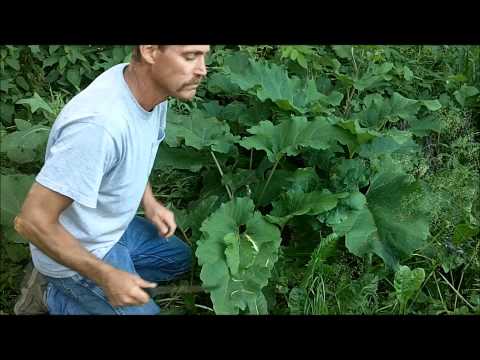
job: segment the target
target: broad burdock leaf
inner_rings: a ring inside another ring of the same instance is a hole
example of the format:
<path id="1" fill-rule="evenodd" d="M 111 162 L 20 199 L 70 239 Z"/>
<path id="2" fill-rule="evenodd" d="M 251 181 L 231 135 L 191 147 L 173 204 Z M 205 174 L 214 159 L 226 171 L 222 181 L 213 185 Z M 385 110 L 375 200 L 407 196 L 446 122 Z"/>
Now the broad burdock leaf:
<path id="1" fill-rule="evenodd" d="M 347 131 L 331 123 L 325 118 L 316 118 L 312 121 L 307 121 L 306 117 L 293 117 L 276 125 L 267 120 L 262 122 L 258 125 L 246 130 L 253 135 L 242 139 L 239 144 L 248 149 L 266 150 L 268 159 L 273 163 L 285 155 L 294 156 L 300 153 L 302 147 L 308 147 L 319 150 L 323 150 L 327 149 L 338 142 L 352 146 L 355 142 L 355 138 Z"/>
<path id="2" fill-rule="evenodd" d="M 188 147 L 190 146 L 198 150 L 206 149 L 215 151 L 221 153 L 229 153 L 232 149 L 234 143 L 238 141 L 240 137 L 231 135 L 229 126 L 225 123 L 220 121 L 213 117 L 206 117 L 204 112 L 195 109 L 190 115 L 179 115 L 171 112 L 168 118 L 168 124 L 165 142 L 172 147 L 178 147 L 182 139 Z"/>
<path id="3" fill-rule="evenodd" d="M 287 70 L 282 67 L 272 63 L 268 64 L 250 59 L 245 60 L 238 56 L 234 56 L 235 61 L 231 60 L 226 60 L 227 70 L 230 80 L 237 85 L 243 90 L 256 95 L 260 101 L 272 100 L 280 108 L 284 110 L 295 110 L 303 114 L 309 111 L 309 105 L 319 100 L 328 103 L 338 105 L 342 97 L 340 93 L 336 93 L 332 98 L 318 92 L 315 81 L 311 79 L 304 82 L 297 77 L 289 77 Z M 238 65 L 242 62 L 242 66 Z"/>
<path id="4" fill-rule="evenodd" d="M 442 106 L 439 100 L 419 100 L 409 99 L 395 92 L 390 99 L 384 98 L 379 94 L 372 94 L 365 96 L 363 102 L 366 108 L 359 113 L 355 114 L 364 126 L 380 128 L 388 121 L 395 122 L 401 119 L 408 121 L 414 126 L 417 122 L 416 115 L 423 104 L 429 111 L 438 111 Z"/>
<path id="5" fill-rule="evenodd" d="M 210 294 L 215 312 L 219 314 L 237 314 L 241 311 L 246 311 L 250 314 L 267 314 L 266 300 L 261 290 L 266 286 L 271 275 L 271 271 L 278 258 L 278 251 L 281 241 L 279 229 L 264 219 L 260 212 L 254 210 L 254 202 L 247 198 L 235 198 L 224 204 L 204 221 L 201 227 L 202 237 L 197 243 L 196 255 L 202 268 L 200 275 L 204 287 Z"/>
<path id="6" fill-rule="evenodd" d="M 373 65 L 371 69 L 367 72 L 362 75 L 359 80 L 355 79 L 354 82 L 354 86 L 357 90 L 362 91 L 367 89 L 371 90 L 379 87 L 383 87 L 389 85 L 388 81 L 391 80 L 391 75 L 387 75 L 394 67 L 393 63 L 387 62 L 380 65 Z"/>
<path id="7" fill-rule="evenodd" d="M 206 87 L 209 92 L 213 94 L 227 94 L 230 96 L 235 95 L 241 91 L 240 87 L 232 82 L 227 75 L 220 73 L 214 73 L 207 77 Z"/>
<path id="8" fill-rule="evenodd" d="M 393 122 L 396 118 L 400 118 L 404 120 L 411 121 L 415 119 L 415 115 L 418 111 L 421 105 L 420 101 L 407 98 L 396 92 L 395 91 L 390 99 L 391 112 L 390 117 Z"/>
<path id="9" fill-rule="evenodd" d="M 456 225 L 454 232 L 453 238 L 453 242 L 455 245 L 459 245 L 463 242 L 475 236 L 480 233 L 480 227 L 469 224 L 468 224 L 463 223 L 461 224 Z"/>
<path id="10" fill-rule="evenodd" d="M 379 132 L 366 128 L 361 127 L 357 119 L 352 120 L 338 121 L 338 126 L 349 131 L 353 136 L 353 140 L 346 142 L 351 158 L 355 152 L 357 152 L 360 145 L 370 142 L 373 139 L 381 135 Z"/>
<path id="11" fill-rule="evenodd" d="M 389 129 L 384 131 L 382 136 L 380 136 L 374 139 L 369 143 L 362 144 L 359 148 L 359 155 L 365 158 L 372 159 L 378 157 L 400 152 L 404 153 L 413 152 L 420 150 L 419 145 L 412 139 L 412 132 L 408 131 L 403 131 L 396 129 Z"/>
<path id="12" fill-rule="evenodd" d="M 273 202 L 273 211 L 268 215 L 266 217 L 269 221 L 283 227 L 289 220 L 295 216 L 304 215 L 317 215 L 330 210 L 336 207 L 338 200 L 338 196 L 327 191 L 322 192 L 318 191 L 307 193 L 299 192 L 290 190 L 280 196 L 279 200 Z"/>
<path id="13" fill-rule="evenodd" d="M 439 100 L 422 100 L 420 101 L 428 110 L 432 111 L 436 111 L 442 108 L 442 106 Z"/>
<path id="14" fill-rule="evenodd" d="M 42 160 L 44 149 L 48 140 L 50 128 L 42 125 L 35 125 L 23 131 L 16 131 L 3 137 L 0 146 L 0 152 L 6 153 L 9 159 L 14 162 L 21 164 L 36 161 Z"/>
<path id="15" fill-rule="evenodd" d="M 242 193 L 250 194 L 251 196 L 252 189 L 250 185 L 259 182 L 259 181 L 254 170 L 252 170 L 237 168 L 234 173 L 230 172 L 225 173 L 222 179 L 222 184 L 229 186 L 232 191 L 234 195 L 237 191 L 242 191 Z"/>
<path id="16" fill-rule="evenodd" d="M 350 45 L 333 45 L 332 48 L 335 52 L 338 57 L 345 59 L 351 59 L 352 55 L 352 46 Z"/>
<path id="17" fill-rule="evenodd" d="M 175 210 L 176 217 L 179 221 L 183 231 L 187 232 L 190 228 L 192 230 L 191 241 L 196 242 L 200 238 L 201 234 L 200 229 L 202 222 L 220 206 L 220 202 L 218 196 L 213 195 L 208 197 L 197 200 L 190 203 L 187 210 Z"/>
<path id="18" fill-rule="evenodd" d="M 420 137 L 428 136 L 433 132 L 440 133 L 444 129 L 445 125 L 441 117 L 437 116 L 430 116 L 423 119 L 413 122 L 409 130 L 413 134 Z"/>
<path id="19" fill-rule="evenodd" d="M 183 169 L 189 170 L 196 173 L 206 166 L 214 166 L 213 160 L 210 154 L 197 151 L 192 151 L 187 148 L 174 148 L 162 143 L 159 148 L 156 157 L 154 164 L 154 169 L 163 170 L 166 168 Z"/>
<path id="20" fill-rule="evenodd" d="M 279 169 L 277 169 L 273 174 L 268 185 L 267 189 L 263 192 L 265 181 L 256 182 L 250 185 L 252 192 L 252 197 L 254 201 L 257 206 L 265 206 L 269 204 L 274 200 L 288 188 L 290 184 L 290 178 L 294 173 L 290 171 Z M 264 180 L 269 176 L 271 170 L 265 173 Z M 263 194 L 261 198 L 260 197 L 261 194 Z"/>
<path id="21" fill-rule="evenodd" d="M 13 220 L 20 212 L 24 200 L 34 180 L 34 176 L 26 175 L 0 175 L 0 224 L 7 227 L 13 227 Z"/>
<path id="22" fill-rule="evenodd" d="M 411 182 L 409 176 L 398 171 L 390 171 L 387 167 L 383 172 L 379 173 L 372 179 L 364 207 L 358 208 L 363 201 L 357 201 L 357 208 L 344 213 L 340 222 L 334 223 L 333 218 L 331 224 L 338 235 L 345 235 L 346 245 L 350 252 L 358 256 L 362 256 L 373 253 L 381 257 L 388 266 L 394 269 L 398 268 L 400 259 L 409 256 L 415 250 L 423 245 L 429 234 L 429 219 L 415 207 L 415 202 L 423 197 L 422 190 L 418 182 Z"/>
<path id="23" fill-rule="evenodd" d="M 464 84 L 460 89 L 455 91 L 454 95 L 457 101 L 464 107 L 467 99 L 476 95 L 480 93 L 480 92 L 477 88 L 472 86 L 468 86 Z"/>
<path id="24" fill-rule="evenodd" d="M 335 165 L 331 169 L 330 177 L 331 183 L 336 190 L 337 191 L 349 191 L 347 192 L 357 191 L 361 188 L 368 185 L 371 171 L 366 161 L 360 158 L 348 159 L 344 159 L 338 158 Z"/>
<path id="25" fill-rule="evenodd" d="M 289 189 L 296 191 L 307 193 L 312 191 L 317 190 L 320 184 L 320 180 L 314 168 L 312 166 L 307 168 L 299 168 L 287 179 L 289 183 Z"/>

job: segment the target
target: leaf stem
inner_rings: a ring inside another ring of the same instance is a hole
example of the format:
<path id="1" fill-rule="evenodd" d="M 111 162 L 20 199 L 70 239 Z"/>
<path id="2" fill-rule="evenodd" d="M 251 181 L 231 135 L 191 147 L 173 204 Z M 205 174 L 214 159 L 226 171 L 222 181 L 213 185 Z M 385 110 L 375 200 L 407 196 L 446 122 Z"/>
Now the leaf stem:
<path id="1" fill-rule="evenodd" d="M 258 200 L 259 204 L 269 184 L 278 164 L 283 157 L 283 153 L 276 161 L 270 173 L 266 183 Z"/>
<path id="2" fill-rule="evenodd" d="M 218 161 L 216 157 L 213 152 L 214 151 L 210 151 L 211 154 L 214 160 L 218 170 L 223 180 L 224 174 Z M 231 190 L 227 184 L 224 184 L 224 185 L 229 196 L 232 201 L 233 199 L 233 195 L 231 191 Z"/>

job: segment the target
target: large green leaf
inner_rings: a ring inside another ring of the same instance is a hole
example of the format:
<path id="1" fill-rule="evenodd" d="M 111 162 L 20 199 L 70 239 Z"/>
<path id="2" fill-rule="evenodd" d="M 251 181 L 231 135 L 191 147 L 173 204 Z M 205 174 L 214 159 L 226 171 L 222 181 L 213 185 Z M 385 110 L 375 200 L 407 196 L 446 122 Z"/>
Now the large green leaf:
<path id="1" fill-rule="evenodd" d="M 197 245 L 196 255 L 202 268 L 200 275 L 204 288 L 210 292 L 215 312 L 219 314 L 237 314 L 241 311 L 247 310 L 251 314 L 263 314 L 267 313 L 266 301 L 261 290 L 267 285 L 273 266 L 277 260 L 281 238 L 278 228 L 266 221 L 258 211 L 254 211 L 254 205 L 251 199 L 245 198 L 235 198 L 224 204 L 204 221 L 201 228 L 203 234 Z"/>
<path id="2" fill-rule="evenodd" d="M 422 100 L 421 102 L 428 110 L 432 111 L 436 111 L 442 108 L 442 106 L 439 100 Z"/>
<path id="3" fill-rule="evenodd" d="M 432 116 L 421 120 L 416 121 L 412 123 L 410 129 L 411 133 L 417 136 L 421 136 L 421 137 L 430 135 L 432 132 L 440 133 L 444 129 L 445 125 L 442 121 L 440 117 L 436 116 Z"/>
<path id="4" fill-rule="evenodd" d="M 317 191 L 306 193 L 290 190 L 280 196 L 279 200 L 273 202 L 273 211 L 266 217 L 270 221 L 281 226 L 285 225 L 289 220 L 295 216 L 304 215 L 316 215 L 330 210 L 336 207 L 338 199 L 337 195 L 326 191 L 323 192 Z"/>
<path id="5" fill-rule="evenodd" d="M 281 109 L 288 110 L 296 110 L 302 113 L 309 111 L 308 105 L 320 99 L 327 103 L 329 102 L 338 104 L 338 99 L 335 98 L 331 99 L 323 94 L 319 93 L 314 80 L 301 81 L 298 77 L 289 77 L 288 72 L 282 67 L 272 63 L 269 64 L 248 59 L 248 62 L 238 60 L 234 63 L 231 61 L 225 61 L 230 73 L 230 77 L 231 81 L 239 86 L 242 90 L 249 91 L 254 94 L 262 101 L 269 99 L 278 105 Z M 243 63 L 240 67 L 238 63 Z"/>
<path id="6" fill-rule="evenodd" d="M 294 191 L 308 193 L 306 192 L 311 192 L 318 189 L 320 185 L 320 180 L 315 170 L 315 168 L 311 167 L 305 168 L 299 168 L 289 177 L 287 179 L 289 183 L 289 189 Z"/>
<path id="7" fill-rule="evenodd" d="M 47 143 L 50 128 L 42 125 L 36 125 L 26 130 L 13 132 L 3 137 L 0 146 L 0 152 L 5 152 L 11 161 L 22 164 L 25 163 L 42 160 L 44 150 Z"/>
<path id="8" fill-rule="evenodd" d="M 214 166 L 212 158 L 209 154 L 196 151 L 194 152 L 185 148 L 173 148 L 162 142 L 157 153 L 154 165 L 154 169 L 166 169 L 164 168 L 185 169 L 194 172 L 198 172 L 203 166 Z"/>
<path id="9" fill-rule="evenodd" d="M 278 126 L 269 121 L 262 121 L 259 125 L 248 129 L 248 132 L 254 135 L 245 138 L 240 141 L 240 145 L 248 149 L 266 150 L 268 159 L 273 163 L 285 155 L 293 156 L 299 154 L 302 147 L 309 147 L 315 149 L 326 149 L 335 144 L 337 141 L 343 144 L 353 144 L 355 140 L 349 132 L 331 123 L 325 118 L 317 118 L 313 121 L 309 121 L 304 117 L 296 117 L 283 121 Z"/>
<path id="10" fill-rule="evenodd" d="M 20 212 L 22 205 L 27 194 L 34 181 L 34 176 L 20 175 L 0 175 L 0 196 L 1 194 L 0 203 L 0 223 L 2 226 L 13 227 L 13 220 Z"/>
<path id="11" fill-rule="evenodd" d="M 381 257 L 388 266 L 397 269 L 401 259 L 409 255 L 416 249 L 422 246 L 429 234 L 429 219 L 415 207 L 415 201 L 422 197 L 422 191 L 418 182 L 411 182 L 408 176 L 400 172 L 387 168 L 372 180 L 366 200 L 365 206 L 360 209 L 349 210 L 341 223 L 332 223 L 335 232 L 341 235 L 345 235 L 347 249 L 357 256 L 363 256 L 370 253 L 374 253 Z"/>
<path id="12" fill-rule="evenodd" d="M 35 92 L 33 97 L 25 99 L 18 100 L 15 104 L 26 104 L 30 106 L 32 114 L 33 113 L 35 113 L 38 109 L 42 109 L 52 114 L 54 114 L 54 112 L 51 108 L 49 104 L 44 100 Z"/>
<path id="13" fill-rule="evenodd" d="M 222 183 L 229 186 L 235 196 L 236 191 L 240 191 L 243 193 L 251 194 L 252 190 L 250 185 L 258 182 L 259 181 L 254 170 L 252 170 L 237 168 L 234 173 L 230 172 L 226 173 L 222 179 Z"/>
<path id="14" fill-rule="evenodd" d="M 412 133 L 408 131 L 403 131 L 396 129 L 390 129 L 383 132 L 383 136 L 378 137 L 374 139 L 369 143 L 362 144 L 359 149 L 359 155 L 366 158 L 372 159 L 376 157 L 383 156 L 398 152 L 406 153 L 419 150 L 419 147 L 412 138 Z"/>
<path id="15" fill-rule="evenodd" d="M 359 146 L 368 142 L 374 139 L 381 134 L 377 131 L 362 127 L 357 119 L 347 120 L 338 122 L 338 125 L 342 128 L 348 130 L 354 137 L 355 141 L 350 141 L 345 144 L 348 146 L 351 157 L 357 150 Z"/>
<path id="16" fill-rule="evenodd" d="M 347 192 L 358 191 L 362 187 L 368 185 L 371 170 L 367 167 L 367 162 L 360 158 L 355 158 L 353 159 L 338 159 L 330 174 L 330 180 L 336 191 L 349 191 Z"/>
<path id="17" fill-rule="evenodd" d="M 480 92 L 477 88 L 472 86 L 468 86 L 464 84 L 460 89 L 455 91 L 454 95 L 457 101 L 463 106 L 467 105 L 466 104 L 467 99 L 474 96 L 479 94 Z"/>
<path id="18" fill-rule="evenodd" d="M 392 121 L 397 117 L 408 121 L 415 120 L 414 116 L 418 111 L 421 105 L 421 103 L 417 100 L 407 98 L 396 92 L 394 92 L 390 100 L 391 112 L 390 116 Z"/>
<path id="19" fill-rule="evenodd" d="M 375 67 L 373 71 L 363 74 L 361 78 L 357 80 L 354 80 L 354 86 L 357 90 L 362 91 L 368 89 L 370 90 L 387 85 L 389 84 L 386 80 L 390 79 L 386 75 L 393 67 L 393 63 L 386 63 L 379 66 Z"/>
<path id="20" fill-rule="evenodd" d="M 206 86 L 209 92 L 213 94 L 223 94 L 234 95 L 242 90 L 228 78 L 229 77 L 221 73 L 215 73 L 208 76 Z"/>
<path id="21" fill-rule="evenodd" d="M 169 116 L 165 142 L 171 147 L 175 147 L 179 146 L 179 142 L 183 140 L 185 144 L 199 150 L 205 149 L 227 154 L 231 150 L 233 145 L 240 137 L 234 136 L 230 133 L 230 129 L 228 125 L 212 117 L 206 117 L 202 111 L 196 110 L 189 115 L 179 115 L 172 112 Z"/>
<path id="22" fill-rule="evenodd" d="M 257 182 L 250 185 L 252 192 L 252 196 L 257 206 L 265 206 L 269 204 L 279 196 L 285 189 L 289 187 L 290 183 L 290 179 L 293 174 L 293 172 L 281 169 L 277 169 L 273 174 L 267 187 L 264 192 L 265 181 Z M 270 171 L 265 174 L 265 178 L 270 175 Z"/>
<path id="23" fill-rule="evenodd" d="M 189 204 L 188 210 L 186 209 L 182 210 L 174 209 L 175 214 L 182 229 L 185 232 L 191 229 L 192 234 L 191 237 L 192 241 L 196 242 L 201 236 L 200 228 L 203 221 L 218 208 L 220 204 L 218 196 L 213 195 L 206 198 L 200 199 Z"/>

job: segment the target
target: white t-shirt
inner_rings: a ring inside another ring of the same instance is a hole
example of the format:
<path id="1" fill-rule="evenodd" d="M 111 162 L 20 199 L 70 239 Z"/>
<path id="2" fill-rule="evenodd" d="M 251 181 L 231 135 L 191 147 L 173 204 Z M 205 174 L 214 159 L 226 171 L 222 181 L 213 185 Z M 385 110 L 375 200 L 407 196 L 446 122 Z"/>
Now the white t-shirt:
<path id="1" fill-rule="evenodd" d="M 129 64 L 119 64 L 106 71 L 98 77 L 86 88 L 68 102 L 54 123 L 50 133 L 47 145 L 44 165 L 36 178 L 37 182 L 50 189 L 71 198 L 75 201 L 60 214 L 59 221 L 88 251 L 102 259 L 121 237 L 138 210 L 155 158 L 159 145 L 165 136 L 167 101 L 160 103 L 150 112 L 145 111 L 135 99 L 123 77 L 123 70 Z M 56 278 L 73 276 L 76 272 L 54 261 L 32 244 L 30 245 L 34 265 L 41 273 Z"/>

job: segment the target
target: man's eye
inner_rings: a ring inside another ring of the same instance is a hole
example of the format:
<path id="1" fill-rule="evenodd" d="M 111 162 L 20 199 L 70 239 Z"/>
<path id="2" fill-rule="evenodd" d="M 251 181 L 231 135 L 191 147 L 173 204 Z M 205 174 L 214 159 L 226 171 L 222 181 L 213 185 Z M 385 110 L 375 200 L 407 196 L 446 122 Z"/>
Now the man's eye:
<path id="1" fill-rule="evenodd" d="M 191 61 L 195 60 L 196 56 L 195 58 L 195 55 L 187 55 L 183 57 L 185 58 L 185 59 L 189 61 Z"/>

